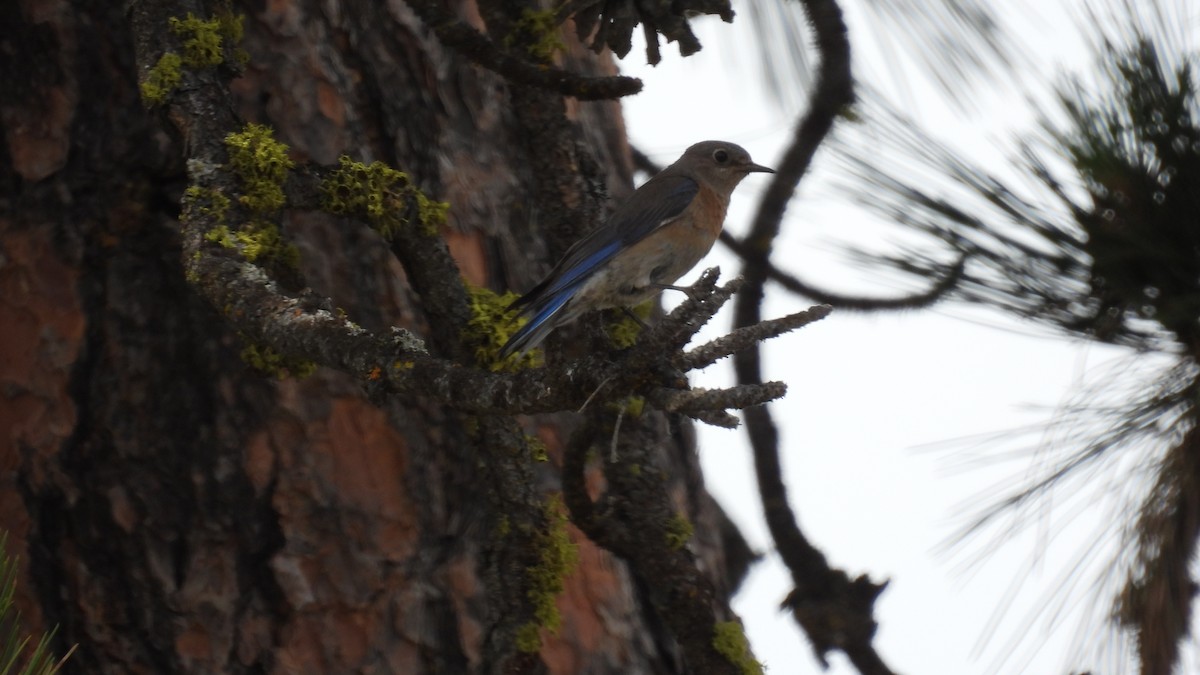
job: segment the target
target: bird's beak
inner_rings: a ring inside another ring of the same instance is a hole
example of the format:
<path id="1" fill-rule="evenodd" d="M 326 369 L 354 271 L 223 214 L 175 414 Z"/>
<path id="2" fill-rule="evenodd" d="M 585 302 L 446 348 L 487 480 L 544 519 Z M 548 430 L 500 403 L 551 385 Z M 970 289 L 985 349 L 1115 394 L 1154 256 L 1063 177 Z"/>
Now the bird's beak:
<path id="1" fill-rule="evenodd" d="M 775 170 L 758 164 L 751 163 L 746 168 L 747 172 L 775 173 Z"/>

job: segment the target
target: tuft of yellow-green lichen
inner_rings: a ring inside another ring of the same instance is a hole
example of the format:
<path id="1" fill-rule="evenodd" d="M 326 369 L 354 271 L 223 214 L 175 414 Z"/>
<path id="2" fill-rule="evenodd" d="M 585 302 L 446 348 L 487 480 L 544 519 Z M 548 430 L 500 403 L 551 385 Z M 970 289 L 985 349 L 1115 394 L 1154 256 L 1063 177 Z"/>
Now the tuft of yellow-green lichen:
<path id="1" fill-rule="evenodd" d="M 284 241 L 276 224 L 265 220 L 251 220 L 232 234 L 242 257 L 251 262 L 278 264 L 287 269 L 299 269 L 299 249 L 293 244 Z"/>
<path id="2" fill-rule="evenodd" d="M 440 227 L 446 223 L 450 205 L 448 202 L 442 202 L 431 199 L 417 188 L 413 187 L 413 195 L 417 204 L 418 219 L 423 233 L 427 236 L 436 236 Z"/>
<path id="3" fill-rule="evenodd" d="M 507 292 L 501 295 L 486 288 L 475 286 L 464 280 L 464 285 L 468 293 L 471 313 L 463 336 L 466 343 L 473 346 L 476 363 L 494 372 L 513 371 L 537 365 L 540 353 L 535 351 L 520 355 L 513 354 L 504 359 L 499 358 L 500 349 L 525 322 L 524 318 L 516 318 L 508 308 L 518 297 L 515 293 Z"/>
<path id="4" fill-rule="evenodd" d="M 218 31 L 229 44 L 236 45 L 241 43 L 244 33 L 244 15 L 235 13 L 227 8 L 217 12 L 214 16 L 218 23 Z M 237 49 L 234 56 L 240 61 L 248 57 L 243 50 Z"/>
<path id="5" fill-rule="evenodd" d="M 610 343 L 620 349 L 631 347 L 635 344 L 643 328 L 643 323 L 648 319 L 654 306 L 654 300 L 648 300 L 630 309 L 631 311 L 642 323 L 623 312 L 621 318 L 608 325 L 607 332 Z"/>
<path id="6" fill-rule="evenodd" d="M 184 38 L 183 62 L 188 66 L 194 68 L 212 67 L 220 64 L 224 60 L 222 26 L 220 21 L 216 17 L 205 21 L 188 12 L 186 18 L 170 17 L 167 23 L 172 33 Z"/>
<path id="7" fill-rule="evenodd" d="M 208 19 L 202 19 L 189 12 L 185 18 L 172 17 L 167 20 L 170 31 L 183 39 L 183 61 L 187 66 L 198 69 L 217 66 L 225 61 L 226 47 L 238 45 L 244 36 L 243 15 L 234 13 L 227 8 L 223 8 Z M 242 66 L 249 57 L 244 50 L 235 47 L 232 53 L 237 64 Z"/>
<path id="8" fill-rule="evenodd" d="M 417 188 L 406 173 L 378 161 L 367 164 L 342 156 L 339 160 L 339 167 L 322 182 L 323 208 L 332 213 L 354 215 L 364 218 L 386 238 L 391 239 L 410 221 L 408 213 L 414 210 L 421 233 L 427 236 L 437 236 L 440 227 L 446 222 L 449 204 L 432 200 Z"/>
<path id="9" fill-rule="evenodd" d="M 286 356 L 267 346 L 247 343 L 240 354 L 242 360 L 252 367 L 266 374 L 282 379 L 290 376 L 299 379 L 304 379 L 314 373 L 318 365 L 311 361 Z"/>
<path id="10" fill-rule="evenodd" d="M 188 283 L 193 284 L 198 284 L 201 280 L 198 263 L 202 258 L 202 253 L 198 250 L 193 253 L 189 264 L 185 265 L 185 278 Z"/>
<path id="11" fill-rule="evenodd" d="M 561 625 L 561 617 L 555 601 L 565 588 L 565 578 L 578 564 L 578 548 L 570 539 L 567 527 L 568 519 L 561 495 L 553 495 L 543 504 L 546 528 L 535 537 L 538 562 L 527 569 L 528 595 L 534 606 L 534 619 L 518 628 L 516 638 L 516 647 L 523 652 L 536 652 L 540 646 L 540 629 L 544 628 L 555 633 Z"/>
<path id="12" fill-rule="evenodd" d="M 236 240 L 231 229 L 226 224 L 222 224 L 209 229 L 204 235 L 205 239 L 227 249 L 237 249 Z"/>
<path id="13" fill-rule="evenodd" d="M 237 200 L 249 209 L 259 214 L 269 214 L 282 208 L 285 203 L 283 185 L 290 170 L 294 165 L 287 153 L 287 146 L 274 139 L 272 129 L 266 126 L 250 123 L 242 131 L 229 134 L 225 139 L 230 167 L 240 180 L 243 193 Z"/>
<path id="14" fill-rule="evenodd" d="M 182 76 L 182 58 L 174 52 L 165 52 L 149 71 L 139 86 L 142 98 L 145 104 L 151 107 L 163 104 L 179 84 Z"/>
<path id="15" fill-rule="evenodd" d="M 713 645 L 716 650 L 738 669 L 742 675 L 764 675 L 764 666 L 753 657 L 749 644 L 741 624 L 735 620 L 726 622 L 718 622 L 715 626 Z"/>
<path id="16" fill-rule="evenodd" d="M 632 417 L 640 417 L 644 413 L 646 401 L 644 396 L 631 395 L 623 399 L 609 402 L 606 406 L 611 410 Z"/>
<path id="17" fill-rule="evenodd" d="M 684 547 L 694 534 L 694 527 L 688 519 L 680 514 L 675 514 L 667 523 L 666 543 L 671 550 L 678 550 Z"/>
<path id="18" fill-rule="evenodd" d="M 230 199 L 218 190 L 196 186 L 190 186 L 185 190 L 182 202 L 185 211 L 202 217 L 207 221 L 217 225 L 226 224 L 228 211 L 231 205 Z"/>
<path id="19" fill-rule="evenodd" d="M 519 19 L 514 24 L 511 32 L 505 39 L 505 46 L 511 48 L 518 45 L 523 48 L 530 57 L 538 62 L 549 63 L 556 53 L 565 51 L 566 46 L 562 36 L 558 14 L 554 8 L 539 10 L 526 8 Z"/>
<path id="20" fill-rule="evenodd" d="M 536 653 L 541 647 L 540 628 L 536 622 L 529 622 L 518 627 L 515 637 L 515 645 L 520 652 L 527 653 Z"/>
<path id="21" fill-rule="evenodd" d="M 294 245 L 284 241 L 276 224 L 264 219 L 253 219 L 237 228 L 232 228 L 227 222 L 227 214 L 231 204 L 230 199 L 217 190 L 192 186 L 185 191 L 183 205 L 189 217 L 201 216 L 208 228 L 204 236 L 207 241 L 237 252 L 248 261 L 280 265 L 287 269 L 297 269 L 299 265 L 299 249 Z"/>
<path id="22" fill-rule="evenodd" d="M 162 55 L 139 86 L 143 101 L 149 106 L 161 105 L 178 86 L 181 80 L 184 66 L 193 69 L 211 68 L 225 62 L 225 46 L 239 44 L 243 35 L 243 16 L 224 8 L 209 19 L 202 19 L 189 12 L 184 18 L 172 17 L 168 18 L 168 29 L 182 40 L 183 54 L 169 51 Z M 232 52 L 237 65 L 244 65 L 248 60 L 248 54 L 240 48 L 235 48 Z"/>

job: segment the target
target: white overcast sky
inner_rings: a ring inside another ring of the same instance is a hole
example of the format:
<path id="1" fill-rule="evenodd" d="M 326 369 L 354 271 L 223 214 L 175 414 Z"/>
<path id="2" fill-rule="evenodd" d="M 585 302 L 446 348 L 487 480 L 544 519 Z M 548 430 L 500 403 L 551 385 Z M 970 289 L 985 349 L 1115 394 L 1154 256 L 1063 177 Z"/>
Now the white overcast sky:
<path id="1" fill-rule="evenodd" d="M 1091 590 L 1118 542 L 1104 526 L 1117 521 L 1104 485 L 1033 512 L 1034 525 L 1011 539 L 988 534 L 948 553 L 940 545 L 1001 487 L 1036 474 L 1028 459 L 996 465 L 970 459 L 1033 446 L 1052 436 L 1040 430 L 1087 387 L 1101 386 L 1115 369 L 1130 363 L 1123 351 L 1058 339 L 1046 329 L 963 306 L 941 305 L 932 310 L 866 316 L 844 312 L 771 343 L 766 353 L 766 376 L 789 382 L 789 394 L 771 407 L 782 432 L 782 453 L 793 506 L 806 533 L 838 567 L 892 582 L 877 604 L 878 648 L 894 670 L 920 674 L 1117 672 L 1128 667 L 1113 641 L 1095 643 L 1110 599 Z M 766 94 L 745 15 L 730 26 L 713 19 L 693 22 L 705 50 L 685 60 L 665 45 L 663 64 L 650 69 L 638 44 L 621 69 L 646 81 L 644 92 L 625 101 L 626 120 L 635 145 L 665 166 L 693 142 L 715 138 L 742 144 L 759 163 L 773 165 L 787 145 L 798 110 L 784 110 Z M 892 231 L 823 187 L 834 170 L 820 158 L 789 209 L 773 260 L 814 284 L 890 297 L 904 292 L 848 264 L 837 243 L 875 243 Z M 982 105 L 968 112 L 940 104 L 941 93 L 920 79 L 908 79 L 908 91 L 880 80 L 888 71 L 854 0 L 845 0 L 858 75 L 893 93 L 897 104 L 974 160 L 991 162 L 1007 154 L 1005 129 L 1029 127 L 1032 116 L 1021 91 L 986 86 L 970 95 Z M 823 672 L 791 619 L 776 609 L 791 585 L 776 557 L 755 567 L 735 602 L 758 656 L 774 674 Z M 744 432 L 701 428 L 701 452 L 709 487 L 759 551 L 770 551 Z M 1029 24 L 1027 11 L 1009 18 L 1032 35 L 1032 61 L 1043 74 L 1086 66 L 1091 58 L 1058 0 L 1037 6 L 1039 24 Z M 726 227 L 743 233 L 766 177 L 752 174 L 737 191 Z M 776 288 L 769 290 L 765 315 L 780 316 L 809 304 Z M 732 382 L 731 368 L 723 362 L 695 377 L 709 387 Z M 716 264 L 729 274 L 739 263 L 719 245 L 698 269 Z M 1075 567 L 1077 551 L 1094 546 L 1091 564 Z M 829 673 L 855 673 L 840 654 Z M 728 314 L 701 336 L 714 336 L 728 328 Z M 1092 651 L 1077 650 L 1080 639 L 1090 640 Z M 988 562 L 972 568 L 964 564 L 983 556 Z"/>

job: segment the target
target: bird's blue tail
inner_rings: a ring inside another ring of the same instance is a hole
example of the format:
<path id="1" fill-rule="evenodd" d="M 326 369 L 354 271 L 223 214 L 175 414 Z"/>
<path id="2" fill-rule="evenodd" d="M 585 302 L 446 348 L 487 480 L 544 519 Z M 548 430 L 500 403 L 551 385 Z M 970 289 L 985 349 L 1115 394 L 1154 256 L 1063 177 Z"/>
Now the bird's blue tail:
<path id="1" fill-rule="evenodd" d="M 503 359 L 514 353 L 523 354 L 537 347 L 559 324 L 560 313 L 572 298 L 580 283 L 576 283 L 559 290 L 549 297 L 535 300 L 523 313 L 532 315 L 528 322 L 514 333 L 500 351 L 500 357 Z"/>

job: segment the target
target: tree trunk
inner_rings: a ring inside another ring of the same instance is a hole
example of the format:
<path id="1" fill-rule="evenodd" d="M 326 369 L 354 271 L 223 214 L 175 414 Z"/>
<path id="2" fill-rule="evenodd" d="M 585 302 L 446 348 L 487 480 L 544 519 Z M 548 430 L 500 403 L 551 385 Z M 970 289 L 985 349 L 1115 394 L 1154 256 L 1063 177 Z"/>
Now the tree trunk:
<path id="1" fill-rule="evenodd" d="M 305 379 L 274 379 L 246 365 L 244 340 L 184 280 L 178 217 L 186 181 L 183 144 L 163 108 L 147 110 L 139 94 L 133 36 L 123 3 L 76 0 L 11 0 L 0 5 L 0 381 L 0 444 L 6 488 L 0 494 L 0 522 L 21 562 L 20 605 L 29 629 L 60 627 L 56 649 L 79 645 L 65 673 L 463 673 L 495 670 L 487 642 L 503 619 L 494 590 L 506 581 L 493 562 L 503 545 L 480 448 L 504 439 L 479 437 L 479 422 L 440 406 L 370 399 L 348 375 L 323 368 Z M 426 194 L 451 205 L 443 235 L 468 282 L 481 287 L 526 289 L 600 213 L 605 193 L 620 197 L 630 189 L 632 170 L 618 103 L 570 100 L 517 86 L 470 64 L 444 45 L 401 2 L 242 2 L 248 66 L 231 85 L 239 118 L 271 125 L 297 161 L 333 165 L 341 154 L 366 162 L 380 160 L 406 171 Z M 647 599 L 650 584 L 570 526 L 581 559 L 557 602 L 564 618 L 557 635 L 543 629 L 539 660 L 552 673 L 671 673 L 685 670 L 678 647 Z M 360 223 L 297 210 L 285 218 L 285 235 L 299 246 L 306 284 L 369 331 L 398 326 L 429 337 L 428 313 L 381 237 Z M 690 546 L 725 600 L 744 561 L 726 565 L 726 548 L 744 557 L 744 545 L 704 489 L 688 422 L 656 413 L 646 422 L 674 504 L 696 527 Z M 539 496 L 559 491 L 562 448 L 574 425 L 571 414 L 523 419 L 525 431 L 545 441 L 551 459 L 534 473 Z M 596 57 L 566 34 L 565 67 L 590 75 L 615 72 L 608 53 Z M 482 29 L 479 7 L 466 1 L 456 13 Z M 575 145 L 544 145 L 550 127 Z"/>

